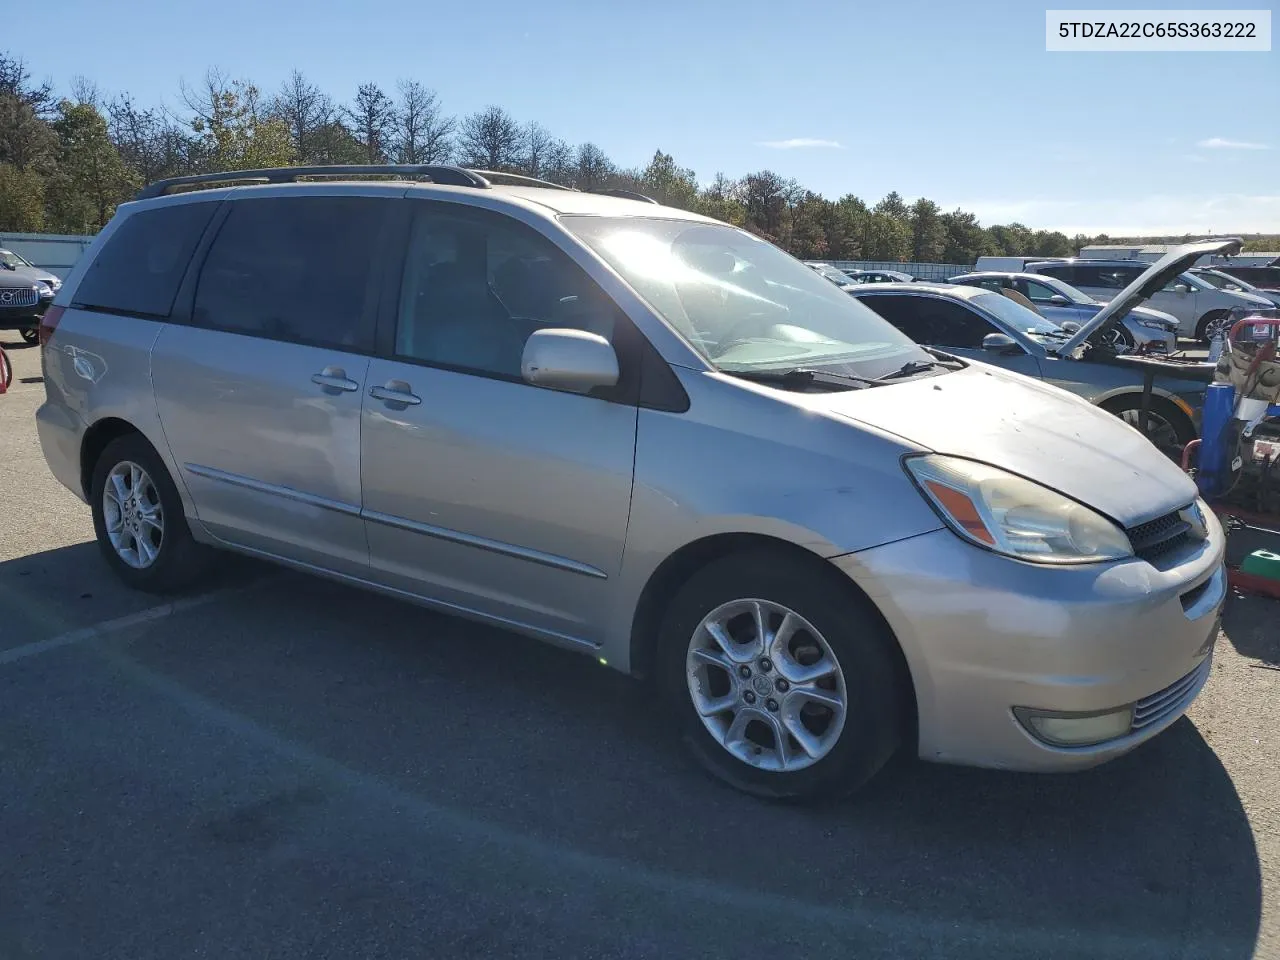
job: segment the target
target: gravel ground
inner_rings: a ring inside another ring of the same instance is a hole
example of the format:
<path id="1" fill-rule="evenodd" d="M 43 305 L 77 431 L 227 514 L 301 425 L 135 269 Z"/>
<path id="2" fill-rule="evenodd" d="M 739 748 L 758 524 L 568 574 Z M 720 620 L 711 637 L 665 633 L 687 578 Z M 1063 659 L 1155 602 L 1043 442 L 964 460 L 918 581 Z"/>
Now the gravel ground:
<path id="1" fill-rule="evenodd" d="M 1280 603 L 1232 597 L 1211 680 L 1188 717 L 1139 751 L 1092 772 L 1058 776 L 999 774 L 897 760 L 865 794 L 839 806 L 809 809 L 763 804 L 705 778 L 667 737 L 648 689 L 582 658 L 391 601 L 230 558 L 208 590 L 167 606 L 119 587 L 96 555 L 87 509 L 48 476 L 31 421 L 41 397 L 38 351 L 12 345 L 16 388 L 0 400 L 0 953 L 3 958 L 548 957 L 1280 957 Z"/>

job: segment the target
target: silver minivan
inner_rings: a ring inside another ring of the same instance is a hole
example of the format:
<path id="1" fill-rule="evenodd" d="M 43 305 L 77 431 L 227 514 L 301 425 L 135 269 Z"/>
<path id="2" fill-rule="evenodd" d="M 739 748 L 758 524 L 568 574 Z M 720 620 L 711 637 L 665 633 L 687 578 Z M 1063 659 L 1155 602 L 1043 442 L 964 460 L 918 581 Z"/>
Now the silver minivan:
<path id="1" fill-rule="evenodd" d="M 54 476 L 88 503 L 105 560 L 132 587 L 165 592 L 195 584 L 216 549 L 229 549 L 526 633 L 651 680 L 698 760 L 726 782 L 763 797 L 839 796 L 862 784 L 900 747 L 937 761 L 1046 772 L 1087 767 L 1127 751 L 1175 722 L 1205 684 L 1225 591 L 1222 530 L 1186 476 L 1133 428 L 1075 396 L 1014 373 L 919 346 L 808 267 L 752 234 L 685 211 L 450 167 L 349 169 L 347 182 L 291 182 L 316 170 L 268 170 L 162 183 L 120 209 L 68 278 L 40 328 L 47 399 L 36 414 L 43 451 Z M 350 181 L 360 173 L 413 175 L 414 181 Z"/>

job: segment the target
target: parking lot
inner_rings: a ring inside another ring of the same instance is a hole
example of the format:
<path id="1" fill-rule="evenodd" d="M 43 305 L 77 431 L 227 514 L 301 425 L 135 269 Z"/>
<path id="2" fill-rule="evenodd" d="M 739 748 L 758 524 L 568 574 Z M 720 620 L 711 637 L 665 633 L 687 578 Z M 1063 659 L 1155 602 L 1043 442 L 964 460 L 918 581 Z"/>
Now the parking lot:
<path id="1" fill-rule="evenodd" d="M 1210 681 L 1188 717 L 1136 753 L 1083 775 L 1035 776 L 940 767 L 900 758 L 863 795 L 834 807 L 766 805 L 705 777 L 667 734 L 650 689 L 583 659 L 516 636 L 231 557 L 208 590 L 166 603 L 119 587 L 96 553 L 88 510 L 47 474 L 32 417 L 43 396 L 37 351 L 4 334 L 16 380 L 0 409 L 0 957 L 119 958 L 422 957 L 1280 957 L 1280 603 L 1232 597 Z"/>

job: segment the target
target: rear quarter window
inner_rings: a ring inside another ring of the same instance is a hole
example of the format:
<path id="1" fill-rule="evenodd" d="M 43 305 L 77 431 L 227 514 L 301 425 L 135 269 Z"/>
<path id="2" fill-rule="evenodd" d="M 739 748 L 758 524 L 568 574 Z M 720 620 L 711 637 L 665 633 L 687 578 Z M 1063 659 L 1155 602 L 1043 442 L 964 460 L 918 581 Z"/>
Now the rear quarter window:
<path id="1" fill-rule="evenodd" d="M 162 319 L 169 317 L 177 290 L 196 246 L 216 207 L 213 202 L 194 202 L 146 209 L 130 215 L 111 235 L 88 268 L 73 297 L 73 305 L 83 308 Z"/>

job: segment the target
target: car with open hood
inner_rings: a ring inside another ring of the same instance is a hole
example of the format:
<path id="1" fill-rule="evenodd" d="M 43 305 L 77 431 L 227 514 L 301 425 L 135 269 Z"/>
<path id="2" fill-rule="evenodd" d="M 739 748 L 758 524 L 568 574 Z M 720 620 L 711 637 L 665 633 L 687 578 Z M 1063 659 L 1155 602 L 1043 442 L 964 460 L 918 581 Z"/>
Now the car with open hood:
<path id="1" fill-rule="evenodd" d="M 1002 294 L 979 286 L 915 284 L 886 285 L 857 291 L 854 295 L 918 342 L 1043 380 L 1070 391 L 1137 426 L 1142 410 L 1143 374 L 1133 368 L 1109 362 L 1118 354 L 1107 332 L 1124 321 L 1133 308 L 1185 270 L 1199 255 L 1237 249 L 1239 240 L 1186 245 L 1152 264 L 1073 333 Z M 1148 433 L 1157 445 L 1174 455 L 1197 435 L 1204 385 L 1170 378 L 1156 379 L 1148 419 Z"/>
<path id="2" fill-rule="evenodd" d="M 985 271 L 964 274 L 950 278 L 949 283 L 980 287 L 999 293 L 1011 291 L 1022 298 L 1014 301 L 1029 303 L 1034 310 L 1052 322 L 1071 332 L 1098 314 L 1105 305 L 1057 278 L 1018 272 Z M 1111 324 L 1097 335 L 1097 339 L 1119 352 L 1126 351 L 1173 353 L 1177 348 L 1178 320 L 1170 315 L 1145 307 L 1135 307 L 1118 323 Z"/>
<path id="3" fill-rule="evenodd" d="M 1188 263 L 1187 268 L 1167 277 L 1164 284 L 1148 291 L 1145 298 L 1148 305 L 1178 318 L 1180 336 L 1207 342 L 1228 329 L 1237 320 L 1250 315 L 1275 316 L 1276 308 L 1268 299 L 1245 292 L 1220 289 L 1188 272 L 1193 263 Z M 1098 300 L 1108 302 L 1143 274 L 1151 264 L 1144 261 L 1128 260 L 1067 259 L 1027 263 L 1026 272 L 1058 278 Z"/>
<path id="4" fill-rule="evenodd" d="M 1132 750 L 1178 720 L 1207 680 L 1225 588 L 1223 531 L 1188 477 L 1136 431 L 1074 395 L 1022 375 L 920 346 L 866 306 L 762 238 L 687 211 L 452 166 L 390 166 L 239 171 L 163 181 L 122 206 L 79 261 L 40 326 L 45 399 L 36 416 L 41 447 L 54 476 L 88 504 L 103 562 L 134 589 L 164 592 L 198 582 L 216 549 L 235 551 L 541 639 L 653 682 L 650 688 L 699 762 L 722 780 L 762 797 L 836 796 L 857 788 L 901 748 L 931 760 L 1009 769 L 1071 771 Z"/>
<path id="5" fill-rule="evenodd" d="M 63 283 L 57 276 L 32 264 L 19 255 L 7 249 L 0 249 L 0 330 L 18 330 L 26 342 L 34 344 L 37 338 L 37 330 L 40 318 L 51 303 Z"/>

